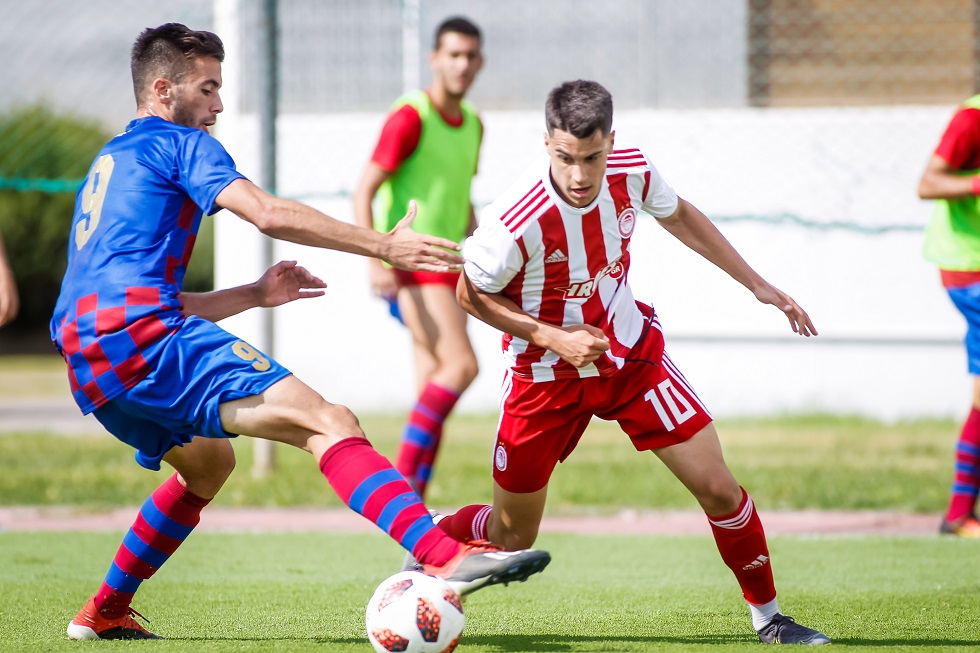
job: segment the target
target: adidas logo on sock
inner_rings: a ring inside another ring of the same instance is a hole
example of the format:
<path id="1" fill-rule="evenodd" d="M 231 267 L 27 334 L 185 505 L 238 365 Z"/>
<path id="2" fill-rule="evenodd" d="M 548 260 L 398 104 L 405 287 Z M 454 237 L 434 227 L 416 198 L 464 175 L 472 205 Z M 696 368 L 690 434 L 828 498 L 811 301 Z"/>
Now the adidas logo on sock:
<path id="1" fill-rule="evenodd" d="M 556 249 L 556 250 L 546 257 L 544 261 L 546 263 L 555 263 L 568 262 L 568 257 L 560 249 Z"/>
<path id="2" fill-rule="evenodd" d="M 763 555 L 760 555 L 751 563 L 743 567 L 743 570 L 747 570 L 756 569 L 764 566 L 768 562 L 769 558 Z"/>

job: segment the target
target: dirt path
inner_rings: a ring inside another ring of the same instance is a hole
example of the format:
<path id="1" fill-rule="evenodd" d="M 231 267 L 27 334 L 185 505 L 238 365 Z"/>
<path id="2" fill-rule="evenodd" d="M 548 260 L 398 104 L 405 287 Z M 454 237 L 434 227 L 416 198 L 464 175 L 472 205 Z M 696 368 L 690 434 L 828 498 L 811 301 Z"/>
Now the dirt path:
<path id="1" fill-rule="evenodd" d="M 931 536 L 937 534 L 938 515 L 877 512 L 774 511 L 761 514 L 767 533 L 771 535 L 876 535 Z M 376 526 L 347 509 L 260 509 L 210 508 L 205 511 L 199 530 L 242 532 L 275 531 L 282 532 L 311 531 L 376 532 Z M 613 516 L 545 517 L 541 532 L 591 534 L 655 535 L 708 535 L 710 530 L 703 514 L 689 511 L 659 511 L 641 512 L 625 511 Z M 125 531 L 132 523 L 138 508 L 120 509 L 104 513 L 82 513 L 70 508 L 0 507 L 0 531 Z"/>

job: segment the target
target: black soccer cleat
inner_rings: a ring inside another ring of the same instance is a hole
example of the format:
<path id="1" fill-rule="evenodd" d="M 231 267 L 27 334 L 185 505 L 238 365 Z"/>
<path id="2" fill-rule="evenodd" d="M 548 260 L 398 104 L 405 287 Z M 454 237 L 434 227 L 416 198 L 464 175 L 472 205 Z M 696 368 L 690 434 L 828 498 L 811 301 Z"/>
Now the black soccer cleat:
<path id="1" fill-rule="evenodd" d="M 463 544 L 459 552 L 442 566 L 422 565 L 423 573 L 444 579 L 461 597 L 487 586 L 518 581 L 522 582 L 532 575 L 541 572 L 549 563 L 551 558 L 548 552 L 530 549 L 514 551 L 508 551 L 485 541 Z"/>
<path id="2" fill-rule="evenodd" d="M 797 623 L 793 618 L 777 613 L 773 619 L 765 626 L 757 631 L 761 643 L 774 644 L 826 645 L 831 643 L 830 639 L 820 632 Z"/>

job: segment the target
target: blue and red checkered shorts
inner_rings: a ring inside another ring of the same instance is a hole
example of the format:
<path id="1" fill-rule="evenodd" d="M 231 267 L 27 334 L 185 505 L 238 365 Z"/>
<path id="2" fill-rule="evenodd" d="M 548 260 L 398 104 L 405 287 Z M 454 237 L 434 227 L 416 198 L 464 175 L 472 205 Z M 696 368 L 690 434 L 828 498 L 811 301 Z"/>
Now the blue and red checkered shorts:
<path id="1" fill-rule="evenodd" d="M 954 304 L 967 321 L 967 330 L 964 342 L 967 353 L 969 374 L 976 376 L 980 374 L 980 283 L 975 283 L 962 287 L 947 287 L 948 294 Z"/>
<path id="2" fill-rule="evenodd" d="M 291 373 L 286 368 L 245 342 L 209 321 L 192 316 L 174 333 L 164 341 L 150 373 L 138 383 L 93 412 L 101 424 L 119 440 L 135 448 L 137 462 L 148 469 L 159 470 L 162 458 L 172 448 L 190 442 L 193 437 L 224 438 L 237 436 L 222 429 L 219 410 L 222 403 L 260 394 Z"/>

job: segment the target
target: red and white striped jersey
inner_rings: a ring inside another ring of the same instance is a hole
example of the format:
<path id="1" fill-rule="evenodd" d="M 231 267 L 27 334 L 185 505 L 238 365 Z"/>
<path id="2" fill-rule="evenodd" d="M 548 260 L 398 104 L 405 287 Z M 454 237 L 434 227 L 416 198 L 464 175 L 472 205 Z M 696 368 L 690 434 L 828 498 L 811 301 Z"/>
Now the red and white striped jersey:
<path id="1" fill-rule="evenodd" d="M 516 303 L 523 311 L 541 321 L 562 326 L 588 324 L 601 328 L 610 340 L 611 349 L 595 363 L 578 369 L 562 360 L 556 353 L 505 333 L 501 346 L 514 374 L 537 381 L 613 374 L 642 333 L 645 318 L 637 306 L 628 283 L 630 263 L 630 241 L 640 209 L 658 218 L 670 217 L 677 209 L 678 196 L 639 149 L 618 149 L 609 154 L 604 183 L 596 199 L 585 208 L 570 207 L 555 190 L 550 179 L 550 159 L 538 164 L 482 212 L 479 227 L 464 243 L 464 272 L 477 288 L 486 293 L 498 293 Z"/>

